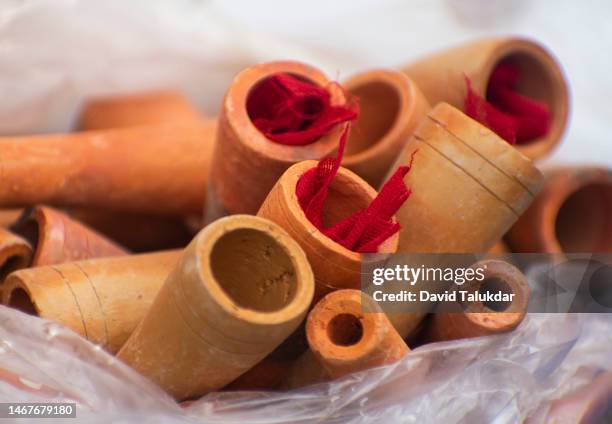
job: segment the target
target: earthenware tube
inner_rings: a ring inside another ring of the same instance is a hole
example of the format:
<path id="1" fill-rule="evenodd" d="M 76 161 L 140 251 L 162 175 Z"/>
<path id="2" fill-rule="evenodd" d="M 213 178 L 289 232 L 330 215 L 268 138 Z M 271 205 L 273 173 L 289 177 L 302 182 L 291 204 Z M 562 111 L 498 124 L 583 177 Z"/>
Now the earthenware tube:
<path id="1" fill-rule="evenodd" d="M 343 166 L 353 171 L 374 187 L 379 187 L 384 177 L 420 121 L 425 117 L 430 107 L 422 92 L 410 78 L 398 71 L 379 69 L 359 73 L 342 84 L 348 94 L 353 96 L 358 100 L 360 112 L 358 118 L 351 126 L 349 137 L 342 163 Z"/>
<path id="2" fill-rule="evenodd" d="M 79 261 L 50 266 L 43 266 L 15 271 L 6 279 L 3 292 L 3 304 L 34 315 L 61 323 L 91 341 L 100 345 L 112 353 L 117 352 L 124 343 L 148 310 L 155 296 L 179 258 L 181 252 L 177 250 L 163 252 Z"/>
<path id="3" fill-rule="evenodd" d="M 53 208 L 44 206 L 38 206 L 26 209 L 18 220 L 11 226 L 11 230 L 28 241 L 34 250 L 31 266 L 49 265 L 90 258 L 94 258 L 125 255 L 129 252 L 94 230 Z"/>
<path id="4" fill-rule="evenodd" d="M 518 92 L 529 97 L 546 103 L 552 114 L 552 125 L 547 134 L 541 138 L 516 146 L 527 158 L 538 159 L 544 157 L 558 144 L 567 125 L 569 114 L 569 100 L 568 87 L 563 71 L 555 58 L 544 46 L 533 40 L 515 37 L 494 37 L 480 39 L 433 54 L 402 67 L 402 71 L 412 78 L 422 91 L 429 102 L 434 105 L 440 102 L 446 102 L 459 109 L 463 109 L 467 92 L 466 78 L 470 81 L 472 89 L 482 97 L 486 97 L 487 89 L 492 72 L 501 61 L 509 60 L 518 65 L 523 75 L 518 88 Z"/>
<path id="5" fill-rule="evenodd" d="M 521 323 L 525 315 L 529 299 L 529 286 L 523 274 L 514 266 L 506 262 L 498 260 L 483 260 L 474 264 L 472 268 L 482 270 L 484 277 L 483 281 L 475 281 L 467 287 L 460 289 L 473 293 L 477 291 L 482 294 L 491 293 L 499 293 L 513 295 L 511 300 L 506 301 L 502 300 L 493 302 L 484 301 L 466 302 L 462 305 L 467 309 L 463 312 L 442 312 L 433 314 L 427 330 L 427 337 L 429 341 L 442 341 L 491 335 L 511 331 Z"/>
<path id="6" fill-rule="evenodd" d="M 270 221 L 258 217 L 243 215 L 235 215 L 215 221 L 203 229 L 187 247 L 155 299 L 148 313 L 118 354 L 119 358 L 156 383 L 178 400 L 201 395 L 224 386 L 259 362 L 295 330 L 303 319 L 311 302 L 314 289 L 312 272 L 305 255 L 299 246 L 282 228 Z"/>
<path id="7" fill-rule="evenodd" d="M 548 170 L 545 174 L 545 182 L 541 191 L 532 204 L 519 219 L 507 235 L 506 240 L 514 252 L 579 253 L 599 253 L 612 251 L 612 171 L 605 168 L 584 166 L 582 167 L 561 167 Z"/>
<path id="8" fill-rule="evenodd" d="M 219 117 L 217 137 L 213 158 L 208 194 L 206 220 L 209 222 L 221 216 L 239 213 L 255 214 L 271 189 L 284 171 L 297 162 L 309 159 L 319 159 L 329 155 L 335 151 L 344 124 L 338 125 L 327 134 L 312 143 L 301 146 L 292 146 L 280 144 L 269 139 L 255 127 L 249 116 L 246 106 L 248 98 L 254 87 L 276 74 L 285 73 L 328 89 L 331 96 L 331 104 L 335 106 L 345 104 L 343 90 L 337 85 L 332 83 L 317 69 L 299 62 L 286 61 L 265 63 L 248 68 L 237 75 L 225 96 Z"/>

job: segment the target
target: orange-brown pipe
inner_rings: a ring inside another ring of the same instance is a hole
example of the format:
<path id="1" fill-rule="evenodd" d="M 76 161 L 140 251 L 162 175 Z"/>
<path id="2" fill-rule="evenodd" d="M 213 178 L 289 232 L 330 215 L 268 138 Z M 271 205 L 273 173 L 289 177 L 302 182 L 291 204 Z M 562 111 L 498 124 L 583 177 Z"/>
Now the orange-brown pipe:
<path id="1" fill-rule="evenodd" d="M 330 155 L 337 147 L 343 125 L 339 125 L 327 134 L 314 142 L 304 146 L 290 146 L 277 143 L 268 139 L 254 126 L 246 110 L 247 98 L 255 86 L 275 74 L 286 73 L 329 89 L 332 105 L 340 105 L 346 102 L 341 88 L 333 84 L 318 70 L 310 66 L 294 61 L 264 63 L 248 68 L 237 75 L 225 96 L 219 118 L 217 137 L 213 158 L 207 202 L 207 222 L 228 214 L 244 213 L 255 214 L 270 190 L 281 175 L 294 163 L 309 159 L 318 159 Z"/>
<path id="2" fill-rule="evenodd" d="M 23 212 L 23 208 L 14 208 L 10 209 L 0 209 L 0 228 L 8 228 L 20 217 Z"/>
<path id="3" fill-rule="evenodd" d="M 111 130 L 88 131 L 64 135 L 43 135 L 0 138 L 3 166 L 3 182 L 0 188 L 0 207 L 19 207 L 42 203 L 63 206 L 97 207 L 117 210 L 157 214 L 183 215 L 191 213 L 201 213 L 204 203 L 211 152 L 216 123 L 208 121 L 181 122 Z"/>
<path id="4" fill-rule="evenodd" d="M 425 117 L 430 107 L 422 92 L 412 80 L 398 71 L 377 69 L 358 74 L 344 82 L 343 86 L 348 93 L 358 99 L 360 111 L 358 119 L 351 127 L 342 165 L 358 174 L 374 187 L 379 187 L 384 177 L 420 121 Z"/>
<path id="5" fill-rule="evenodd" d="M 482 253 L 488 251 L 507 231 L 530 204 L 540 188 L 542 175 L 529 159 L 491 131 L 450 105 L 443 103 L 436 106 L 415 132 L 398 159 L 389 175 L 399 166 L 411 163 L 414 156 L 413 167 L 403 180 L 412 190 L 410 201 L 405 203 L 396 214 L 401 226 L 398 251 L 420 253 L 462 253 L 469 252 Z"/>
<path id="6" fill-rule="evenodd" d="M 612 170 L 598 167 L 563 167 L 547 171 L 544 185 L 542 190 L 533 203 L 514 225 L 506 237 L 506 241 L 515 252 L 581 253 L 598 252 L 612 252 Z"/>
<path id="7" fill-rule="evenodd" d="M 153 125 L 165 122 L 178 122 L 186 120 L 197 120 L 203 117 L 198 111 L 181 93 L 171 90 L 157 90 L 136 93 L 93 98 L 86 102 L 77 121 L 76 127 L 77 131 L 99 130 L 130 127 L 144 125 Z"/>
<path id="8" fill-rule="evenodd" d="M 374 300 L 358 290 L 339 290 L 325 296 L 313 309 L 308 316 L 306 328 L 308 341 L 311 350 L 332 378 L 337 378 L 347 374 L 394 362 L 400 359 L 408 353 L 409 349 Z"/>
<path id="9" fill-rule="evenodd" d="M 285 172 L 271 190 L 257 214 L 276 223 L 286 230 L 300 245 L 306 253 L 315 275 L 315 300 L 319 299 L 328 292 L 343 288 L 356 289 L 360 287 L 362 255 L 347 249 L 326 236 L 313 225 L 307 218 L 299 204 L 296 193 L 296 186 L 299 179 L 304 173 L 317 166 L 317 161 L 303 161 L 292 166 Z M 324 227 L 328 227 L 357 211 L 366 208 L 376 196 L 376 191 L 356 174 L 344 168 L 340 167 L 330 186 L 323 218 Z M 381 244 L 378 251 L 382 253 L 392 253 L 396 251 L 399 236 L 395 234 Z"/>
<path id="10" fill-rule="evenodd" d="M 216 221 L 204 228 L 186 249 L 161 289 L 148 313 L 120 351 L 118 357 L 155 382 L 178 400 L 200 395 L 224 386 L 260 361 L 296 329 L 304 317 L 313 295 L 313 275 L 305 255 L 297 243 L 279 226 L 265 219 L 244 215 L 234 215 Z"/>
<path id="11" fill-rule="evenodd" d="M 510 59 L 519 66 L 523 73 L 523 79 L 519 84 L 518 91 L 534 99 L 545 102 L 552 112 L 552 124 L 547 136 L 516 146 L 524 155 L 533 159 L 538 159 L 547 155 L 558 143 L 567 125 L 569 112 L 569 97 L 567 84 L 562 69 L 550 52 L 537 42 L 532 40 L 514 37 L 497 37 L 481 39 L 440 52 L 424 58 L 402 68 L 402 70 L 416 82 L 432 105 L 443 101 L 463 110 L 467 91 L 466 78 L 471 82 L 472 89 L 480 96 L 485 97 L 489 80 L 494 69 L 503 60 Z"/>
<path id="12" fill-rule="evenodd" d="M 472 293 L 476 291 L 482 292 L 514 294 L 513 299 L 507 302 L 484 302 L 478 301 L 469 303 L 464 312 L 435 313 L 432 317 L 427 332 L 427 338 L 431 341 L 442 341 L 491 335 L 509 331 L 517 327 L 523 321 L 529 298 L 529 286 L 523 274 L 514 266 L 506 262 L 498 260 L 486 260 L 475 263 L 472 267 L 483 269 L 484 279 L 480 282 L 475 282 L 469 287 L 461 288 Z"/>
<path id="13" fill-rule="evenodd" d="M 1 227 L 0 229 L 0 283 L 4 281 L 5 277 L 11 272 L 18 269 L 28 267 L 31 263 L 33 254 L 31 244 L 26 240 Z"/>
<path id="14" fill-rule="evenodd" d="M 3 292 L 3 303 L 22 311 L 61 323 L 89 340 L 102 346 L 112 353 L 117 352 L 146 313 L 157 293 L 180 256 L 181 252 L 177 250 L 164 252 L 80 261 L 57 265 L 36 267 L 12 272 L 6 280 Z"/>
<path id="15" fill-rule="evenodd" d="M 63 213 L 50 207 L 39 206 L 32 208 L 26 209 L 18 220 L 11 228 L 14 232 L 29 241 L 34 250 L 34 255 L 31 265 L 36 266 L 49 265 L 90 258 L 114 256 L 120 256 L 128 253 L 125 249 L 114 243 L 92 229 L 72 219 Z"/>

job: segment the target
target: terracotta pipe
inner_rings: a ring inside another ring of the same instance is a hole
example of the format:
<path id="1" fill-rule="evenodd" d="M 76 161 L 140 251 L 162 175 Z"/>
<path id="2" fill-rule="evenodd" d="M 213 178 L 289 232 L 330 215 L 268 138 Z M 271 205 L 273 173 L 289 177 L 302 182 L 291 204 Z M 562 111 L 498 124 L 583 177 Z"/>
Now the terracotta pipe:
<path id="1" fill-rule="evenodd" d="M 339 290 L 325 296 L 313 309 L 308 316 L 306 328 L 308 341 L 311 350 L 332 378 L 338 378 L 347 374 L 394 362 L 405 356 L 410 350 L 373 299 L 358 290 Z"/>
<path id="2" fill-rule="evenodd" d="M 536 41 L 514 37 L 494 37 L 482 39 L 462 45 L 428 56 L 402 68 L 403 72 L 410 76 L 421 89 L 432 106 L 443 101 L 459 109 L 463 108 L 467 92 L 466 77 L 470 80 L 473 89 L 478 95 L 485 97 L 491 73 L 502 60 L 509 59 L 518 64 L 524 74 L 519 86 L 519 92 L 532 98 L 547 103 L 552 113 L 552 124 L 547 136 L 516 146 L 523 154 L 532 159 L 539 159 L 547 155 L 558 143 L 567 125 L 569 112 L 569 97 L 567 83 L 561 67 L 549 51 Z"/>
<path id="3" fill-rule="evenodd" d="M 548 170 L 545 175 L 545 182 L 542 190 L 533 203 L 514 225 L 505 239 L 515 252 L 582 253 L 612 252 L 612 173 L 609 169 L 596 167 L 565 167 Z"/>
<path id="4" fill-rule="evenodd" d="M 481 268 L 484 272 L 484 281 L 476 282 L 469 287 L 462 287 L 461 290 L 497 293 L 501 292 L 515 295 L 511 302 L 474 302 L 466 305 L 465 312 L 434 313 L 426 331 L 428 341 L 442 341 L 491 335 L 511 331 L 521 323 L 525 315 L 529 297 L 529 286 L 523 274 L 514 266 L 506 262 L 498 260 L 486 260 L 475 263 L 472 268 Z"/>
<path id="5" fill-rule="evenodd" d="M 282 174 L 294 163 L 309 159 L 318 159 L 330 155 L 337 147 L 339 138 L 344 125 L 339 125 L 326 135 L 314 142 L 303 146 L 289 146 L 274 142 L 265 137 L 254 125 L 250 119 L 246 109 L 247 99 L 253 87 L 276 73 L 287 73 L 329 89 L 332 105 L 340 105 L 346 102 L 341 88 L 333 84 L 317 69 L 301 63 L 292 61 L 265 63 L 248 68 L 237 75 L 225 96 L 219 118 L 219 128 L 213 158 L 208 194 L 206 220 L 209 222 L 221 216 L 240 213 L 255 214 L 270 190 Z"/>
<path id="6" fill-rule="evenodd" d="M 430 107 L 422 92 L 412 80 L 398 71 L 377 69 L 357 74 L 343 83 L 345 90 L 359 100 L 359 118 L 352 125 L 342 165 L 358 174 L 374 187 L 379 187 L 384 177 L 417 125 L 426 115 Z"/>
<path id="7" fill-rule="evenodd" d="M 93 258 L 124 255 L 128 253 L 125 249 L 114 243 L 92 229 L 72 219 L 65 214 L 52 208 L 43 206 L 26 209 L 18 220 L 11 228 L 15 233 L 28 240 L 34 250 L 34 255 L 31 266 L 49 265 L 84 259 Z"/>
<path id="8" fill-rule="evenodd" d="M 297 199 L 296 186 L 299 179 L 305 172 L 317 166 L 317 161 L 303 161 L 292 166 L 284 173 L 272 189 L 257 214 L 276 223 L 286 230 L 300 245 L 305 252 L 312 267 L 315 277 L 315 301 L 331 291 L 344 288 L 360 289 L 362 255 L 347 249 L 329 238 L 317 229 L 306 217 Z M 324 225 L 328 227 L 360 209 L 366 208 L 376 196 L 376 190 L 355 174 L 341 166 L 330 187 L 323 218 Z M 379 253 L 395 253 L 399 235 L 395 234 L 379 246 Z"/>
<path id="9" fill-rule="evenodd" d="M 159 90 L 93 98 L 86 102 L 77 121 L 76 127 L 77 131 L 99 130 L 157 124 L 164 122 L 178 122 L 186 120 L 200 120 L 202 116 L 194 106 L 179 92 L 171 90 Z"/>
<path id="10" fill-rule="evenodd" d="M 32 260 L 32 247 L 28 241 L 3 228 L 0 228 L 0 283 L 2 283 L 7 275 L 11 272 L 18 269 L 24 268 L 30 265 Z"/>
<path id="11" fill-rule="evenodd" d="M 183 215 L 191 213 L 201 213 L 204 202 L 212 146 L 216 123 L 208 121 L 191 121 L 121 129 L 92 131 L 62 135 L 43 135 L 0 138 L 0 149 L 3 155 L 3 182 L 0 188 L 0 207 L 19 207 L 42 203 L 63 206 L 72 206 L 109 209 L 134 212 L 171 215 Z"/>
<path id="12" fill-rule="evenodd" d="M 146 313 L 157 293 L 177 261 L 181 252 L 177 250 L 156 253 L 79 261 L 62 264 L 25 269 L 11 273 L 5 282 L 3 293 L 3 303 L 27 313 L 58 322 L 113 353 L 118 351 Z"/>
<path id="13" fill-rule="evenodd" d="M 398 251 L 417 253 L 482 253 L 488 251 L 507 231 L 528 206 L 539 191 L 542 175 L 530 160 L 494 133 L 448 104 L 443 103 L 436 106 L 418 128 L 400 155 L 389 175 L 399 166 L 411 163 L 414 154 L 413 167 L 404 180 L 413 191 L 409 202 L 405 203 L 396 215 L 401 227 Z"/>
<path id="14" fill-rule="evenodd" d="M 312 300 L 313 290 L 313 275 L 305 255 L 296 242 L 276 224 L 261 218 L 244 215 L 234 215 L 214 222 L 205 227 L 187 247 L 157 296 L 151 308 L 117 356 L 179 400 L 201 395 L 224 386 L 259 362 L 295 330 L 303 319 Z"/>
<path id="15" fill-rule="evenodd" d="M 592 424 L 609 422 L 610 414 L 612 407 L 612 372 L 608 371 L 603 371 L 589 383 L 575 391 L 553 402 L 546 416 L 545 422 L 548 424 L 571 423 L 580 424 Z"/>

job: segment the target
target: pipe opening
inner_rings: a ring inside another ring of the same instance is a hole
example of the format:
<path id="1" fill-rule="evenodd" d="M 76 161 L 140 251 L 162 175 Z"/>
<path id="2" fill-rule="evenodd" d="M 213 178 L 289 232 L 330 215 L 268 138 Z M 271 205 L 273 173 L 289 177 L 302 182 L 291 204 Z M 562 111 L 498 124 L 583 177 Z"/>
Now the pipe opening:
<path id="1" fill-rule="evenodd" d="M 392 86 L 385 82 L 375 81 L 358 86 L 350 90 L 350 94 L 356 96 L 359 100 L 360 112 L 356 122 L 352 126 L 346 148 L 346 157 L 362 152 L 373 146 L 383 138 L 393 127 L 399 116 L 400 104 L 400 97 L 396 89 Z"/>
<path id="2" fill-rule="evenodd" d="M 210 264 L 213 275 L 217 282 L 228 296 L 240 307 L 261 312 L 272 312 L 280 310 L 290 303 L 296 294 L 298 281 L 292 261 L 285 249 L 278 241 L 261 231 L 253 229 L 238 229 L 226 233 L 215 242 L 210 257 Z"/>
<path id="3" fill-rule="evenodd" d="M 8 306 L 21 311 L 30 315 L 39 316 L 39 315 L 29 295 L 24 289 L 20 288 L 14 288 L 10 294 Z"/>
<path id="4" fill-rule="evenodd" d="M 329 339 L 335 344 L 339 346 L 351 346 L 356 344 L 363 338 L 363 327 L 360 319 L 355 315 L 347 313 L 343 313 L 335 316 L 328 324 L 327 331 Z"/>
<path id="5" fill-rule="evenodd" d="M 24 268 L 24 267 L 28 266 L 23 257 L 18 254 L 14 254 L 9 256 L 4 262 L 5 263 L 0 264 L 0 282 L 4 280 L 10 273 L 18 269 Z"/>
<path id="6" fill-rule="evenodd" d="M 558 212 L 555 224 L 556 238 L 563 252 L 572 253 L 593 253 L 612 252 L 612 184 L 600 183 L 594 183 L 585 186 L 572 193 L 563 203 Z"/>
<path id="7" fill-rule="evenodd" d="M 509 295 L 513 293 L 511 286 L 504 280 L 498 277 L 492 277 L 482 280 L 479 292 L 483 294 L 488 294 L 494 295 L 501 292 L 504 295 Z M 484 307 L 496 312 L 503 312 L 509 308 L 512 302 L 508 301 L 492 301 L 486 300 L 482 302 Z"/>
<path id="8" fill-rule="evenodd" d="M 603 307 L 612 308 L 612 267 L 607 265 L 603 265 L 595 271 L 591 276 L 588 283 L 589 293 L 593 300 Z"/>
<path id="9" fill-rule="evenodd" d="M 512 53 L 501 58 L 497 63 L 494 68 L 504 63 L 511 63 L 519 68 L 521 72 L 521 77 L 514 90 L 515 91 L 531 99 L 546 103 L 551 111 L 555 110 L 556 102 L 553 78 L 546 66 L 535 57 L 527 53 L 519 52 Z"/>
<path id="10" fill-rule="evenodd" d="M 36 219 L 34 219 L 31 215 L 24 218 L 20 218 L 12 227 L 11 230 L 16 234 L 27 240 L 30 244 L 34 253 L 37 250 L 39 241 L 40 226 Z"/>
<path id="11" fill-rule="evenodd" d="M 357 211 L 367 208 L 373 199 L 363 187 L 359 186 L 357 182 L 345 175 L 338 173 L 334 178 L 329 186 L 328 195 L 323 208 L 322 216 L 324 228 L 328 228 L 341 221 Z"/>

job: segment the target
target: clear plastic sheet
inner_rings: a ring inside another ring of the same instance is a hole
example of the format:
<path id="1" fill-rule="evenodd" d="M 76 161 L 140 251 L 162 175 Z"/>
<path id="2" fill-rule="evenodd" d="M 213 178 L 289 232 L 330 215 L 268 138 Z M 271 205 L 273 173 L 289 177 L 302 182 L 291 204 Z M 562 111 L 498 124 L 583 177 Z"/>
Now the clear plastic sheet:
<path id="1" fill-rule="evenodd" d="M 0 306 L 0 402 L 36 402 L 55 401 L 78 402 L 77 417 L 84 422 L 190 422 L 213 423 L 308 423 L 312 422 L 349 423 L 374 422 L 515 423 L 532 414 L 535 423 L 543 421 L 550 402 L 589 382 L 588 374 L 580 373 L 581 369 L 612 369 L 609 358 L 612 353 L 612 316 L 603 314 L 532 314 L 511 334 L 426 345 L 416 349 L 398 363 L 354 374 L 335 381 L 286 392 L 226 392 L 212 393 L 182 408 L 153 384 L 101 349 L 59 325 Z"/>

